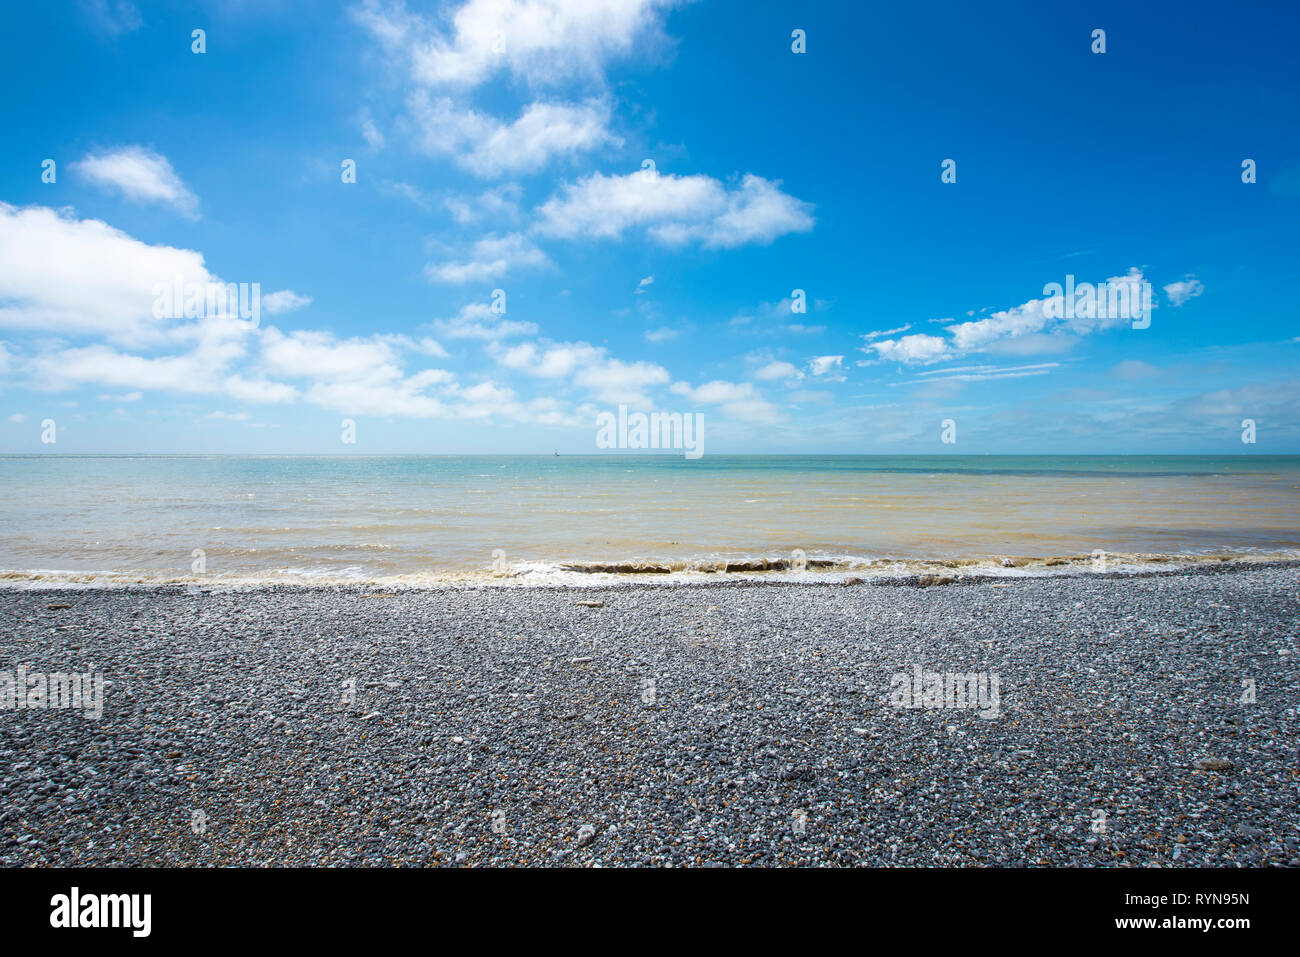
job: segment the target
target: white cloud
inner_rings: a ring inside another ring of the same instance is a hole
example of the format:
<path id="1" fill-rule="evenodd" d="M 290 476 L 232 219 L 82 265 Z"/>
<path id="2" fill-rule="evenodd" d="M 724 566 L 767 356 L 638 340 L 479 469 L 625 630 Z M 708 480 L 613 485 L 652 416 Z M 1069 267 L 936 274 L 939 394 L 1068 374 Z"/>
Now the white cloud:
<path id="1" fill-rule="evenodd" d="M 815 222 L 811 214 L 812 205 L 781 192 L 778 184 L 752 174 L 745 174 L 739 189 L 727 191 L 724 209 L 710 222 L 701 224 L 669 223 L 652 227 L 651 234 L 671 244 L 697 240 L 710 247 L 731 248 L 751 243 L 766 244 L 785 234 L 812 231 Z"/>
<path id="2" fill-rule="evenodd" d="M 125 353 L 101 344 L 59 350 L 38 355 L 32 360 L 33 380 L 47 388 L 58 389 L 88 384 L 120 388 L 137 388 L 151 391 L 160 390 L 191 394 L 208 394 L 221 391 L 222 372 L 245 351 L 240 345 L 227 343 L 225 347 L 201 348 L 179 355 L 148 357 Z"/>
<path id="3" fill-rule="evenodd" d="M 971 353 L 990 352 L 1012 355 L 1028 355 L 1066 350 L 1081 336 L 1112 328 L 1131 325 L 1133 319 L 1105 308 L 1097 308 L 1091 316 L 1084 309 L 1069 318 L 1056 315 L 1049 308 L 1050 299 L 1033 299 L 1016 307 L 996 312 L 981 319 L 949 324 L 944 327 L 950 338 L 923 334 L 866 342 L 861 351 L 875 354 L 880 360 L 908 364 L 928 364 L 960 357 Z M 1110 277 L 1100 286 L 1128 288 L 1130 302 L 1142 302 L 1141 296 L 1146 282 L 1141 271 L 1133 266 L 1126 275 Z"/>
<path id="4" fill-rule="evenodd" d="M 1043 331 L 1048 324 L 1044 309 L 1044 301 L 1036 299 L 1017 307 L 996 312 L 985 318 L 949 325 L 944 328 L 952 335 L 952 346 L 958 353 L 963 353 L 980 350 L 999 340 L 1008 339 Z"/>
<path id="5" fill-rule="evenodd" d="M 545 234 L 566 238 L 585 236 L 619 237 L 629 227 L 668 221 L 718 210 L 723 205 L 724 187 L 716 180 L 703 175 L 687 176 L 663 175 L 652 169 L 642 169 L 629 174 L 607 176 L 598 172 L 565 188 L 563 195 L 552 197 L 538 211 L 541 217 L 539 228 Z"/>
<path id="6" fill-rule="evenodd" d="M 673 340 L 678 337 L 678 331 L 669 327 L 662 327 L 651 330 L 647 330 L 642 337 L 648 342 L 656 344 Z"/>
<path id="7" fill-rule="evenodd" d="M 400 366 L 392 345 L 379 340 L 358 338 L 339 340 L 328 332 L 312 331 L 295 331 L 285 335 L 274 327 L 267 327 L 260 338 L 260 360 L 270 372 L 292 378 L 320 378 L 346 380 L 379 378 L 390 379 L 400 374 Z"/>
<path id="8" fill-rule="evenodd" d="M 153 357 L 124 354 L 100 345 L 61 350 L 39 356 L 33 362 L 36 379 L 51 389 L 91 383 L 112 386 L 136 385 L 147 389 L 206 395 L 221 395 L 249 403 L 278 403 L 303 399 L 329 409 L 357 414 L 392 414 L 428 417 L 458 414 L 433 397 L 423 394 L 428 387 L 448 385 L 455 376 L 446 370 L 426 369 L 406 375 L 399 351 L 408 347 L 417 352 L 427 352 L 433 340 L 413 341 L 401 336 L 338 339 L 328 332 L 298 331 L 285 335 L 273 326 L 257 331 L 260 348 L 256 359 L 261 371 L 250 375 L 230 373 L 229 366 L 245 355 L 244 343 L 213 337 L 187 354 Z M 301 389 L 269 376 L 303 380 Z"/>
<path id="9" fill-rule="evenodd" d="M 540 233 L 563 238 L 592 237 L 619 237 L 628 229 L 645 226 L 650 236 L 670 246 L 696 241 L 710 247 L 732 247 L 750 243 L 767 243 L 786 233 L 811 231 L 814 222 L 808 204 L 782 193 L 776 184 L 747 173 L 738 188 L 730 189 L 716 179 L 702 175 L 681 176 L 643 169 L 624 175 L 594 174 L 569 186 L 538 208 Z"/>
<path id="10" fill-rule="evenodd" d="M 261 404 L 303 401 L 346 414 L 475 419 L 497 415 L 522 423 L 576 425 L 575 414 L 552 396 L 520 400 L 507 387 L 483 382 L 462 388 L 453 372 L 440 368 L 407 368 L 413 356 L 447 356 L 436 339 L 385 333 L 347 339 L 313 329 L 287 332 L 226 317 L 181 322 L 152 320 L 152 288 L 156 279 L 182 275 L 186 281 L 220 281 L 205 270 L 199 253 L 146 245 L 100 222 L 76 220 L 39 207 L 22 210 L 0 203 L 0 323 L 42 331 L 34 355 L 17 357 L 0 341 L 0 368 L 20 367 L 32 389 L 59 390 L 88 386 L 125 392 L 104 392 L 103 402 L 136 402 L 146 390 Z M 649 384 L 667 383 L 667 371 L 646 363 L 624 363 L 589 345 L 550 348 L 528 370 L 536 374 L 565 373 L 579 386 L 607 399 L 628 398 Z M 533 323 L 509 323 L 484 306 L 461 310 L 459 332 L 478 337 L 536 333 Z M 309 298 L 285 289 L 264 298 L 269 312 L 302 307 Z M 142 354 L 102 342 L 66 346 L 66 337 L 87 334 L 118 340 L 140 350 L 164 350 L 163 354 Z M 221 413 L 228 420 L 244 413 Z"/>
<path id="11" fill-rule="evenodd" d="M 496 279 L 506 275 L 508 271 L 520 267 L 537 268 L 552 265 L 544 253 L 527 237 L 516 232 L 499 237 L 490 234 L 474 243 L 466 259 L 426 265 L 424 273 L 431 281 L 455 284 Z"/>
<path id="12" fill-rule="evenodd" d="M 783 416 L 778 407 L 764 399 L 752 383 L 734 383 L 722 380 L 714 380 L 695 388 L 684 382 L 673 383 L 670 391 L 700 405 L 717 405 L 726 417 L 738 420 L 755 423 L 770 424 L 781 420 Z"/>
<path id="13" fill-rule="evenodd" d="M 371 149 L 381 149 L 385 142 L 385 137 L 375 124 L 368 109 L 364 109 L 359 117 L 362 134 Z"/>
<path id="14" fill-rule="evenodd" d="M 926 334 L 914 334 L 895 340 L 886 340 L 869 345 L 882 360 L 907 364 L 926 364 L 951 358 L 956 354 L 946 339 Z"/>
<path id="15" fill-rule="evenodd" d="M 385 180 L 379 182 L 380 190 L 387 194 L 399 196 L 403 198 L 424 210 L 430 210 L 435 206 L 434 199 L 427 192 L 412 184 L 402 181 Z"/>
<path id="16" fill-rule="evenodd" d="M 650 404 L 646 389 L 668 384 L 672 378 L 662 366 L 643 361 L 627 362 L 608 356 L 607 351 L 584 342 L 547 344 L 524 343 L 508 348 L 491 347 L 488 353 L 505 367 L 544 379 L 569 379 L 574 386 L 588 390 L 596 398 L 607 403 Z"/>
<path id="17" fill-rule="evenodd" d="M 433 339 L 428 337 L 423 337 L 415 341 L 406 341 L 406 346 L 413 351 L 426 355 L 442 358 L 446 358 L 450 355 L 440 343 Z"/>
<path id="18" fill-rule="evenodd" d="M 215 283 L 221 280 L 205 268 L 202 254 L 189 250 L 148 245 L 98 220 L 79 220 L 44 207 L 19 208 L 0 202 L 0 326 L 36 329 L 63 335 L 80 332 L 97 333 L 123 340 L 154 333 L 161 322 L 153 317 L 154 289 L 160 283 L 171 284 L 177 276 L 184 282 Z"/>
<path id="19" fill-rule="evenodd" d="M 112 151 L 88 156 L 73 165 L 73 169 L 99 185 L 117 189 L 129 200 L 170 206 L 188 218 L 198 219 L 198 199 L 180 179 L 165 156 L 138 146 L 128 146 Z"/>
<path id="20" fill-rule="evenodd" d="M 645 404 L 647 400 L 644 390 L 653 386 L 666 385 L 670 380 L 670 374 L 662 366 L 642 361 L 627 362 L 613 358 L 606 358 L 601 361 L 580 368 L 574 373 L 573 381 L 575 385 L 587 389 L 598 399 L 611 403 Z"/>
<path id="21" fill-rule="evenodd" d="M 27 416 L 21 413 L 15 413 L 8 416 L 8 421 L 18 424 L 24 422 Z"/>
<path id="22" fill-rule="evenodd" d="M 464 224 L 476 222 L 489 217 L 496 221 L 518 219 L 520 214 L 518 203 L 523 192 L 517 184 L 509 183 L 485 191 L 477 195 L 465 196 L 450 196 L 445 199 L 445 205 L 457 222 Z"/>
<path id="23" fill-rule="evenodd" d="M 812 358 L 809 363 L 809 371 L 815 376 L 825 376 L 832 372 L 842 368 L 843 355 L 826 355 Z"/>
<path id="24" fill-rule="evenodd" d="M 654 274 L 641 279 L 635 291 L 636 294 L 642 294 L 647 288 L 653 284 L 655 279 Z"/>
<path id="25" fill-rule="evenodd" d="M 890 383 L 891 386 L 908 385 L 923 385 L 940 382 L 963 382 L 995 380 L 1048 374 L 1051 370 L 1059 367 L 1059 363 L 1052 362 L 1018 366 L 1002 367 L 987 365 L 943 368 L 917 373 L 916 378 L 905 382 Z"/>
<path id="26" fill-rule="evenodd" d="M 475 302 L 465 305 L 454 318 L 435 320 L 434 327 L 447 338 L 460 339 L 499 340 L 507 337 L 536 335 L 538 328 L 533 322 L 507 320 L 502 314 L 494 313 L 487 304 Z"/>
<path id="27" fill-rule="evenodd" d="M 536 343 L 524 343 L 506 350 L 492 352 L 497 361 L 509 368 L 544 378 L 558 378 L 570 376 L 579 365 L 599 361 L 605 352 L 586 343 L 559 344 L 541 348 Z"/>
<path id="28" fill-rule="evenodd" d="M 291 290 L 280 290 L 261 297 L 261 309 L 267 313 L 272 315 L 285 313 L 306 307 L 313 301 L 311 297 L 297 294 Z"/>
<path id="29" fill-rule="evenodd" d="M 432 99 L 423 91 L 419 91 L 409 100 L 412 117 L 418 129 L 420 146 L 427 154 L 452 156 L 459 165 L 480 177 L 493 178 L 506 173 L 528 172 L 541 168 L 554 158 L 587 152 L 606 144 L 618 145 L 622 142 L 609 131 L 610 109 L 608 102 L 594 99 L 578 104 L 534 102 L 515 120 L 508 124 L 472 110 L 457 108 L 449 97 Z"/>
<path id="30" fill-rule="evenodd" d="M 1162 370 L 1158 367 L 1140 360 L 1128 359 L 1117 363 L 1111 370 L 1111 374 L 1121 379 L 1134 380 L 1153 377 L 1161 374 Z"/>
<path id="31" fill-rule="evenodd" d="M 451 413 L 439 398 L 425 395 L 409 383 L 398 379 L 387 381 L 345 380 L 315 382 L 304 392 L 304 398 L 313 404 L 344 414 L 385 416 L 396 415 L 418 418 L 437 418 L 450 417 Z"/>
<path id="32" fill-rule="evenodd" d="M 222 381 L 222 390 L 229 396 L 239 401 L 261 403 L 281 403 L 293 401 L 300 398 L 299 392 L 291 386 L 259 377 L 250 379 L 240 375 L 232 375 Z"/>
<path id="33" fill-rule="evenodd" d="M 565 80 L 580 79 L 598 91 L 605 89 L 604 66 L 613 57 L 634 53 L 644 56 L 661 37 L 661 12 L 683 0 L 470 0 L 436 18 L 408 12 L 404 4 L 369 0 L 351 12 L 385 50 L 385 60 L 406 71 L 414 88 L 406 103 L 420 146 L 431 155 L 448 155 L 471 172 L 484 177 L 535 170 L 556 157 L 574 156 L 620 140 L 609 131 L 611 105 L 602 96 L 571 104 L 537 99 L 509 123 L 474 110 L 467 95 L 499 73 L 506 72 L 530 88 Z"/>
<path id="34" fill-rule="evenodd" d="M 772 381 L 782 379 L 801 379 L 803 374 L 798 368 L 791 363 L 784 361 L 772 361 L 758 369 L 754 374 L 754 378 L 763 381 Z"/>
<path id="35" fill-rule="evenodd" d="M 864 334 L 863 338 L 867 340 L 873 340 L 878 338 L 897 335 L 909 331 L 912 327 L 912 323 L 908 323 L 903 326 L 887 330 L 875 331 Z"/>
<path id="36" fill-rule="evenodd" d="M 1192 275 L 1183 280 L 1165 285 L 1163 289 L 1171 305 L 1177 307 L 1181 306 L 1189 300 L 1202 294 L 1204 290 L 1204 285 Z"/>
<path id="37" fill-rule="evenodd" d="M 269 373 L 293 379 L 310 380 L 301 393 L 305 401 L 346 414 L 371 415 L 402 415 L 419 418 L 453 417 L 458 413 L 441 398 L 426 394 L 427 390 L 436 386 L 447 387 L 454 383 L 454 374 L 442 369 L 425 369 L 407 375 L 399 350 L 410 345 L 421 345 L 399 336 L 340 339 L 325 331 L 296 331 L 286 335 L 270 326 L 261 335 L 260 363 Z"/>
<path id="38" fill-rule="evenodd" d="M 503 71 L 530 85 L 549 84 L 574 77 L 602 82 L 604 65 L 613 58 L 643 51 L 660 40 L 660 19 L 663 11 L 679 4 L 682 0 L 469 0 L 456 9 L 445 30 L 422 16 L 409 14 L 401 2 L 384 7 L 371 0 L 353 14 L 390 52 L 407 56 L 414 79 L 425 86 L 471 89 Z"/>

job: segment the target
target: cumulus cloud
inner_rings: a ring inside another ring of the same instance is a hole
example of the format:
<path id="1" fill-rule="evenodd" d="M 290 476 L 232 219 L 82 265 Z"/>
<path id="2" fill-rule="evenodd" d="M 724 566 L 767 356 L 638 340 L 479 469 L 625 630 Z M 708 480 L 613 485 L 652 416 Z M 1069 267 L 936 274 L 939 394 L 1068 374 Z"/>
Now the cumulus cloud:
<path id="1" fill-rule="evenodd" d="M 474 88 L 503 71 L 531 86 L 575 79 L 603 82 L 604 64 L 617 57 L 643 50 L 662 39 L 660 28 L 662 13 L 683 0 L 469 0 L 458 7 L 445 27 L 429 18 L 409 13 L 403 3 L 383 5 L 375 0 L 370 0 L 353 12 L 354 16 L 389 52 L 406 57 L 414 80 L 429 87 Z"/>
<path id="2" fill-rule="evenodd" d="M 431 98 L 423 91 L 418 91 L 410 100 L 411 115 L 418 130 L 418 144 L 427 154 L 451 156 L 458 165 L 479 176 L 487 178 L 539 169 L 556 157 L 571 157 L 607 144 L 620 145 L 622 141 L 609 131 L 610 107 L 607 101 L 595 99 L 575 104 L 533 102 L 514 122 L 506 123 L 471 109 L 457 108 L 449 97 Z"/>
<path id="3" fill-rule="evenodd" d="M 754 372 L 754 378 L 763 381 L 771 381 L 783 379 L 801 379 L 803 374 L 798 368 L 791 363 L 784 361 L 771 361 Z"/>
<path id="4" fill-rule="evenodd" d="M 208 394 L 222 391 L 221 383 L 224 371 L 246 351 L 241 343 L 227 340 L 197 348 L 185 354 L 149 357 L 127 353 L 102 344 L 62 349 L 37 355 L 32 361 L 33 381 L 49 389 L 61 389 L 88 384 L 112 387 L 167 391 L 188 394 Z"/>
<path id="5" fill-rule="evenodd" d="M 924 334 L 914 334 L 895 340 L 886 340 L 869 345 L 882 360 L 907 364 L 927 364 L 951 358 L 956 354 L 947 340 L 940 337 Z"/>
<path id="6" fill-rule="evenodd" d="M 450 339 L 498 340 L 511 337 L 535 335 L 538 331 L 536 324 L 531 322 L 507 320 L 504 315 L 492 311 L 489 305 L 482 303 L 470 303 L 463 307 L 454 318 L 435 320 L 434 325 L 439 332 Z"/>
<path id="7" fill-rule="evenodd" d="M 480 178 L 530 174 L 557 159 L 569 159 L 623 142 L 612 130 L 614 105 L 603 70 L 611 60 L 629 54 L 645 55 L 661 38 L 664 12 L 686 0 L 469 0 L 436 18 L 409 11 L 405 4 L 367 0 L 351 12 L 411 85 L 402 100 L 418 147 L 428 155 L 445 156 Z M 636 227 L 663 245 L 725 248 L 770 243 L 780 236 L 813 229 L 812 206 L 784 192 L 778 183 L 750 173 L 731 186 L 707 176 L 662 176 L 650 169 L 624 177 L 595 174 L 569 187 L 536 211 L 535 234 L 557 238 L 616 237 Z M 542 265 L 545 256 L 516 233 L 479 241 L 513 244 L 509 250 L 481 249 L 469 257 L 432 265 L 426 272 L 434 281 L 456 283 L 498 278 L 516 264 Z M 474 91 L 505 74 L 531 89 L 585 81 L 585 97 L 572 102 L 556 99 L 553 91 L 533 96 L 518 114 L 503 119 L 488 113 L 470 97 Z M 455 218 L 464 224 L 484 217 L 478 204 L 457 199 L 447 202 Z M 390 188 L 428 208 L 428 196 L 406 183 Z"/>
<path id="8" fill-rule="evenodd" d="M 446 155 L 477 175 L 487 177 L 538 170 L 556 157 L 570 157 L 621 141 L 609 130 L 611 105 L 602 95 L 571 104 L 540 98 L 509 122 L 476 111 L 469 101 L 470 93 L 502 72 L 530 87 L 553 86 L 556 82 L 579 80 L 600 91 L 605 87 L 604 66 L 612 58 L 634 52 L 644 54 L 661 35 L 661 14 L 677 0 L 467 0 L 448 17 L 435 18 L 409 12 L 404 4 L 368 1 L 351 12 L 384 51 L 386 60 L 400 64 L 413 88 L 405 102 L 419 146 L 430 155 Z"/>
<path id="9" fill-rule="evenodd" d="M 875 333 L 864 336 L 866 343 L 860 350 L 883 361 L 925 365 L 982 352 L 1022 355 L 1065 351 L 1081 336 L 1132 324 L 1133 317 L 1108 307 L 1089 310 L 1076 308 L 1073 315 L 1065 315 L 1059 300 L 1031 299 L 1016 307 L 995 312 L 983 318 L 944 325 L 948 338 L 922 333 L 893 338 L 874 339 Z M 1141 270 L 1133 266 L 1125 275 L 1111 277 L 1099 286 L 1123 291 L 1129 303 L 1142 303 L 1146 281 Z"/>
<path id="10" fill-rule="evenodd" d="M 1165 285 L 1163 289 L 1170 304 L 1175 307 L 1181 306 L 1189 300 L 1202 294 L 1204 290 L 1203 284 L 1193 276 L 1189 276 L 1185 279 Z"/>
<path id="11" fill-rule="evenodd" d="M 284 334 L 274 327 L 268 327 L 260 339 L 260 360 L 273 373 L 293 378 L 308 377 L 322 377 L 332 379 L 391 378 L 400 371 L 393 347 L 384 341 L 357 338 L 338 340 L 331 333 L 305 330 Z"/>
<path id="12" fill-rule="evenodd" d="M 447 197 L 444 201 L 446 207 L 456 221 L 462 224 L 470 224 L 489 217 L 495 221 L 519 219 L 520 213 L 518 203 L 523 192 L 517 184 L 509 183 L 482 192 L 476 195 L 456 195 Z"/>
<path id="13" fill-rule="evenodd" d="M 552 380 L 567 379 L 572 386 L 586 390 L 602 402 L 646 405 L 651 402 L 646 389 L 668 384 L 671 378 L 667 370 L 657 364 L 641 361 L 628 362 L 609 356 L 606 349 L 585 342 L 567 343 L 535 343 L 529 342 L 506 348 L 494 347 L 488 351 L 502 366 L 537 377 Z"/>
<path id="14" fill-rule="evenodd" d="M 842 368 L 843 355 L 826 355 L 812 358 L 809 363 L 809 370 L 812 375 L 820 377 L 826 376 Z"/>
<path id="15" fill-rule="evenodd" d="M 497 279 L 518 267 L 539 268 L 551 265 L 550 260 L 529 238 L 518 232 L 499 237 L 494 234 L 481 238 L 472 245 L 466 258 L 428 264 L 424 271 L 426 277 L 435 282 L 454 284 Z"/>
<path id="16" fill-rule="evenodd" d="M 0 324 L 38 332 L 33 353 L 19 356 L 0 341 L 0 369 L 21 371 L 29 388 L 53 391 L 95 386 L 107 390 L 104 401 L 134 402 L 146 391 L 229 399 L 250 404 L 305 402 L 346 414 L 468 419 L 501 416 L 521 423 L 575 425 L 577 413 L 553 397 L 519 398 L 506 386 L 486 381 L 463 386 L 448 369 L 425 366 L 418 357 L 447 357 L 446 350 L 434 338 L 385 333 L 343 338 L 321 330 L 284 331 L 221 315 L 187 322 L 152 317 L 153 288 L 157 281 L 218 282 L 197 252 L 147 245 L 105 224 L 37 207 L 20 209 L 0 203 Z M 575 385 L 611 402 L 643 397 L 640 389 L 669 382 L 667 371 L 647 363 L 623 362 L 586 343 L 548 349 L 526 368 L 533 376 L 562 372 Z M 535 324 L 507 321 L 484 305 L 470 305 L 446 325 L 448 335 L 484 339 L 492 349 L 508 335 L 536 334 Z M 262 297 L 267 313 L 303 308 L 311 299 L 287 289 Z M 70 334 L 118 341 L 67 345 Z"/>
<path id="17" fill-rule="evenodd" d="M 261 310 L 272 315 L 285 313 L 306 307 L 311 304 L 312 300 L 310 296 L 299 295 L 291 290 L 280 290 L 261 297 Z"/>
<path id="18" fill-rule="evenodd" d="M 455 375 L 446 369 L 426 368 L 410 373 L 405 368 L 404 350 L 427 353 L 441 351 L 432 340 L 415 341 L 402 336 L 376 336 L 341 339 L 328 332 L 304 330 L 286 334 L 271 326 L 263 331 L 260 339 L 259 368 L 270 376 L 306 381 L 299 389 L 304 401 L 345 414 L 372 415 L 399 415 L 420 418 L 469 417 L 473 411 L 449 401 L 446 395 L 431 395 L 428 390 L 437 388 L 446 392 L 455 391 Z"/>
<path id="19" fill-rule="evenodd" d="M 74 170 L 98 185 L 117 190 L 130 201 L 168 205 L 187 218 L 198 219 L 198 199 L 181 180 L 165 156 L 138 146 L 127 146 L 119 149 L 90 155 L 71 165 Z"/>
<path id="20" fill-rule="evenodd" d="M 667 370 L 656 364 L 643 361 L 628 362 L 614 358 L 606 358 L 601 361 L 580 367 L 575 373 L 573 380 L 575 385 L 589 390 L 596 398 L 609 403 L 647 403 L 645 388 L 667 384 L 670 379 Z"/>
<path id="21" fill-rule="evenodd" d="M 748 173 L 734 189 L 709 176 L 663 174 L 654 169 L 641 169 L 625 175 L 594 174 L 566 187 L 539 208 L 537 230 L 545 235 L 563 238 L 594 237 L 618 238 L 627 230 L 642 227 L 656 240 L 669 246 L 697 242 L 707 247 L 733 247 L 751 243 L 766 244 L 787 233 L 810 231 L 814 224 L 809 204 L 783 193 L 777 184 Z"/>
<path id="22" fill-rule="evenodd" d="M 723 380 L 714 380 L 695 388 L 685 382 L 675 382 L 671 387 L 672 392 L 698 404 L 716 406 L 729 418 L 752 423 L 769 424 L 780 421 L 784 416 L 778 407 L 764 399 L 752 383 L 735 383 Z"/>
<path id="23" fill-rule="evenodd" d="M 156 286 L 180 281 L 207 283 L 221 280 L 206 269 L 201 253 L 167 246 L 146 244 L 99 220 L 81 220 L 45 207 L 19 208 L 0 202 L 0 325 L 59 333 L 96 333 L 119 339 L 131 339 L 150 332 L 160 324 L 153 314 Z"/>
<path id="24" fill-rule="evenodd" d="M 490 351 L 499 363 L 509 368 L 543 378 L 560 378 L 570 376 L 579 366 L 599 361 L 605 356 L 605 350 L 586 343 L 562 343 L 545 346 L 528 341 L 505 350 Z"/>
<path id="25" fill-rule="evenodd" d="M 0 324 L 44 333 L 32 353 L 18 357 L 0 344 L 0 367 L 19 367 L 33 388 L 52 391 L 95 386 L 113 401 L 131 401 L 146 392 L 166 392 L 245 404 L 306 403 L 346 414 L 478 420 L 498 416 L 525 423 L 573 425 L 587 420 L 564 394 L 568 389 L 584 395 L 582 401 L 654 407 L 659 390 L 669 389 L 742 422 L 775 422 L 784 416 L 749 383 L 708 382 L 696 388 L 679 383 L 658 363 L 621 358 L 587 342 L 518 341 L 538 333 L 537 325 L 496 314 L 485 302 L 466 305 L 454 316 L 434 323 L 440 338 L 479 340 L 500 369 L 542 382 L 548 395 L 529 399 L 490 379 L 463 383 L 453 371 L 428 364 L 419 357 L 448 355 L 436 339 L 384 333 L 346 337 L 322 330 L 284 330 L 224 316 L 191 321 L 153 317 L 152 306 L 158 282 L 219 282 L 198 252 L 145 244 L 106 224 L 47 209 L 0 207 Z M 486 238 L 472 248 L 455 277 L 498 275 L 497 263 L 538 265 L 548 262 L 522 234 Z M 309 305 L 310 297 L 284 288 L 263 296 L 264 313 L 280 314 Z M 107 341 L 67 345 L 68 335 L 90 335 Z M 212 402 L 226 420 L 249 414 Z M 660 341 L 672 334 L 666 327 L 646 334 Z M 436 275 L 453 275 L 445 264 L 429 266 Z"/>

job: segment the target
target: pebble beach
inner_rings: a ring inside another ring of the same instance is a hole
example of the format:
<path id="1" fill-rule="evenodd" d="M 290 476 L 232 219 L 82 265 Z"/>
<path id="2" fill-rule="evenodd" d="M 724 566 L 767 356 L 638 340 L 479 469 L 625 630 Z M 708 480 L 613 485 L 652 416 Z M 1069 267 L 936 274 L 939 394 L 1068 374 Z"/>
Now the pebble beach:
<path id="1" fill-rule="evenodd" d="M 103 715 L 45 706 L 0 709 L 0 864 L 7 866 L 1299 866 L 1300 562 L 1271 562 L 1130 575 L 920 578 L 854 583 L 631 584 L 593 588 L 454 588 L 381 591 L 368 587 L 10 589 L 0 592 L 0 671 L 103 674 Z M 898 705 L 898 676 L 920 672 L 975 674 L 997 678 L 997 708 Z"/>

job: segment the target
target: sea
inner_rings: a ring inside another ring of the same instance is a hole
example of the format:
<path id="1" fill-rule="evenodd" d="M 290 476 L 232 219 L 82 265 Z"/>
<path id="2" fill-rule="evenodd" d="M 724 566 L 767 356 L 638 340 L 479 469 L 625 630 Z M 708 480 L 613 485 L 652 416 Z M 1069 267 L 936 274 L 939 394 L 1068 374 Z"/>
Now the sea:
<path id="1" fill-rule="evenodd" d="M 432 456 L 36 455 L 0 456 L 0 587 L 170 585 L 223 588 L 281 583 L 410 587 L 604 584 L 626 580 L 678 583 L 725 579 L 840 580 L 937 572 L 962 575 L 1094 574 L 1212 562 L 1300 557 L 1300 456 L 1042 456 L 710 455 L 691 461 L 678 455 Z"/>

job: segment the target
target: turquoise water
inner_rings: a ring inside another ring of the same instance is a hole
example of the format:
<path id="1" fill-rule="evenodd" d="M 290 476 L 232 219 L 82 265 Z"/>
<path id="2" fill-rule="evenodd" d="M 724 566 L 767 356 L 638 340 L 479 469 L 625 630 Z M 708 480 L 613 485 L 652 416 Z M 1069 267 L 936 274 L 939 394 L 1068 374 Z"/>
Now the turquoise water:
<path id="1" fill-rule="evenodd" d="M 807 558 L 814 574 L 885 573 L 936 562 L 996 569 L 1088 568 L 1103 551 L 1110 565 L 1157 560 L 1300 554 L 1300 457 L 1228 456 L 709 456 L 693 461 L 670 455 L 386 457 L 162 456 L 0 456 L 0 570 L 11 581 L 367 581 L 409 583 L 491 579 L 513 582 L 572 580 L 594 565 L 652 565 L 684 581 L 731 562 Z"/>

